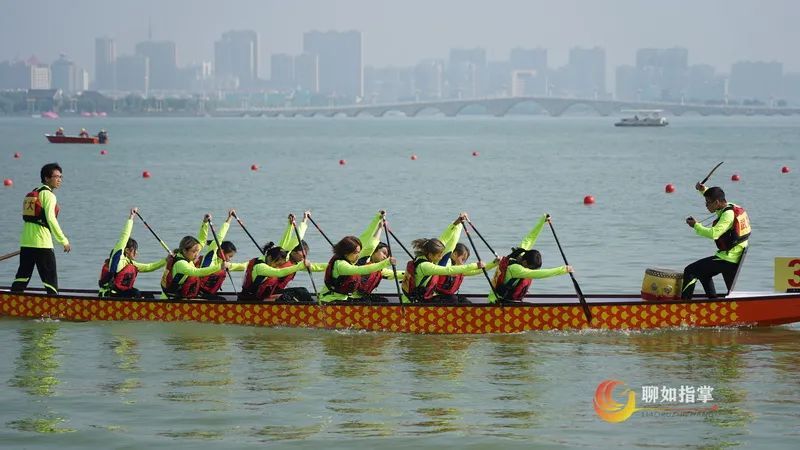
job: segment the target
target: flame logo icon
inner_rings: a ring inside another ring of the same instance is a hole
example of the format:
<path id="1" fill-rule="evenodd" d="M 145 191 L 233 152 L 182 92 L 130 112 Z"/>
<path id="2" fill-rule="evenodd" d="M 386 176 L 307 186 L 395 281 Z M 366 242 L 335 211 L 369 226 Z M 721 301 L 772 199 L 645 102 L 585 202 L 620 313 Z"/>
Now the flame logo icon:
<path id="1" fill-rule="evenodd" d="M 637 411 L 635 393 L 631 390 L 627 389 L 623 391 L 623 395 L 627 394 L 627 401 L 624 405 L 614 400 L 613 396 L 613 392 L 616 387 L 624 383 L 618 380 L 604 380 L 597 387 L 593 401 L 595 411 L 599 417 L 605 421 L 612 423 L 617 423 L 622 422 L 630 418 L 633 413 Z"/>

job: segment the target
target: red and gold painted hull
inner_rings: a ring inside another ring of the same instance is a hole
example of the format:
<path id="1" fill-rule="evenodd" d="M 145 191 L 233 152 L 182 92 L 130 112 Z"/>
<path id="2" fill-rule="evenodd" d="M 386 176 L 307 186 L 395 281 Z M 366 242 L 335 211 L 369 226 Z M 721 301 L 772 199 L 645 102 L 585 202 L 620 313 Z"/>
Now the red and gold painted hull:
<path id="1" fill-rule="evenodd" d="M 586 329 L 638 330 L 675 327 L 765 326 L 800 322 L 800 294 L 765 294 L 713 300 L 702 299 L 688 302 L 644 302 L 637 296 L 588 296 L 593 320 L 589 323 L 576 299 L 568 295 L 530 296 L 525 304 L 500 306 L 483 304 L 465 305 L 407 305 L 401 308 L 400 304 L 366 305 L 335 305 L 189 301 L 101 299 L 82 294 L 54 296 L 33 293 L 15 294 L 0 291 L 0 316 L 24 318 L 48 318 L 75 321 L 188 321 L 259 326 L 276 326 L 420 333 L 474 334 L 497 333 L 515 333 L 536 330 L 571 330 Z"/>

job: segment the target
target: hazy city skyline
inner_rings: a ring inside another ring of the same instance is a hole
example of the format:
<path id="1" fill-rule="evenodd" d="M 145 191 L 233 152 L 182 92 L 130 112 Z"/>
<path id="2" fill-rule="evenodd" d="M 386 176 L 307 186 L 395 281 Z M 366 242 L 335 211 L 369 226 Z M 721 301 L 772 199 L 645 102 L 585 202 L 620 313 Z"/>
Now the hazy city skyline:
<path id="1" fill-rule="evenodd" d="M 312 30 L 360 30 L 363 34 L 363 60 L 365 66 L 412 66 L 426 58 L 446 59 L 451 48 L 483 47 L 489 60 L 506 60 L 512 47 L 548 48 L 548 66 L 557 67 L 566 64 L 571 47 L 604 47 L 609 87 L 613 86 L 615 67 L 635 63 L 636 49 L 648 47 L 665 48 L 684 47 L 689 50 L 689 64 L 702 63 L 713 65 L 719 72 L 728 73 L 733 63 L 745 60 L 783 62 L 784 72 L 800 72 L 800 58 L 788 45 L 800 39 L 800 30 L 795 25 L 800 17 L 800 4 L 783 0 L 761 2 L 737 0 L 696 2 L 677 0 L 662 4 L 635 0 L 605 1 L 568 0 L 559 2 L 502 0 L 484 4 L 470 5 L 452 0 L 388 2 L 361 0 L 304 0 L 288 1 L 268 0 L 196 1 L 180 0 L 160 2 L 150 0 L 128 3 L 87 0 L 61 2 L 54 0 L 35 0 L 24 2 L 3 1 L 5 13 L 0 18 L 0 61 L 35 56 L 44 61 L 55 61 L 61 52 L 94 74 L 94 39 L 99 36 L 111 36 L 116 42 L 118 55 L 133 54 L 136 43 L 147 40 L 151 22 L 153 39 L 175 41 L 178 65 L 214 60 L 214 43 L 222 33 L 234 29 L 251 29 L 259 33 L 259 78 L 269 78 L 270 55 L 279 53 L 300 54 L 303 49 L 303 33 Z"/>

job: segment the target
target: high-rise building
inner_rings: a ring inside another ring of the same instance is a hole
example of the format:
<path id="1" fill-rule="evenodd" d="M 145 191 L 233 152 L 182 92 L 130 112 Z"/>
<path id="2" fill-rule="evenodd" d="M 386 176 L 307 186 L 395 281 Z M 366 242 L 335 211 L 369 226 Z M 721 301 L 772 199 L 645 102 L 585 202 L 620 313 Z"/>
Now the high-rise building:
<path id="1" fill-rule="evenodd" d="M 509 61 L 511 71 L 524 71 L 519 73 L 522 78 L 512 79 L 512 86 L 516 81 L 517 87 L 511 89 L 515 92 L 525 92 L 522 95 L 538 96 L 547 95 L 547 87 L 549 80 L 549 76 L 547 62 L 547 49 L 541 48 L 526 49 L 524 48 L 515 48 L 511 50 Z M 524 88 L 520 87 L 519 83 L 524 83 Z M 529 71 L 535 71 L 533 74 Z"/>
<path id="2" fill-rule="evenodd" d="M 640 100 L 640 95 L 638 83 L 638 72 L 636 67 L 628 65 L 623 65 L 616 68 L 615 85 L 615 99 L 623 101 L 636 101 Z"/>
<path id="3" fill-rule="evenodd" d="M 316 54 L 304 53 L 294 57 L 294 65 L 295 87 L 313 93 L 319 93 L 319 59 Z"/>
<path id="4" fill-rule="evenodd" d="M 271 57 L 271 63 L 270 68 L 271 70 L 270 83 L 273 88 L 282 89 L 286 89 L 293 88 L 295 84 L 295 63 L 293 55 L 283 54 L 273 54 Z"/>
<path id="5" fill-rule="evenodd" d="M 644 100 L 680 101 L 687 93 L 689 81 L 688 58 L 688 49 L 677 47 L 665 49 L 646 48 L 637 50 L 636 57 L 636 66 L 638 74 L 638 83 L 637 90 L 641 92 Z"/>
<path id="6" fill-rule="evenodd" d="M 366 67 L 364 71 L 365 97 L 366 101 L 370 103 L 383 103 L 401 101 L 408 101 L 414 99 L 414 76 L 412 68 L 404 67 L 395 67 L 391 66 L 382 68 Z"/>
<path id="7" fill-rule="evenodd" d="M 178 88 L 176 84 L 177 68 L 176 44 L 171 41 L 154 41 L 150 40 L 137 43 L 135 49 L 136 55 L 143 56 L 148 58 L 149 73 L 149 86 L 151 90 L 170 90 Z"/>
<path id="8" fill-rule="evenodd" d="M 606 78 L 605 50 L 600 47 L 596 47 L 589 49 L 577 47 L 570 49 L 569 58 L 566 73 L 566 84 L 565 89 L 571 96 L 582 98 L 603 98 L 607 97 Z"/>
<path id="9" fill-rule="evenodd" d="M 312 31 L 303 34 L 303 52 L 318 55 L 319 73 L 319 92 L 328 95 L 334 95 L 349 101 L 359 101 L 364 95 L 362 35 L 361 31 L 350 31 L 342 32 L 330 31 L 326 32 Z"/>
<path id="10" fill-rule="evenodd" d="M 64 93 L 69 93 L 78 91 L 76 79 L 77 66 L 71 61 L 67 59 L 65 55 L 61 54 L 58 60 L 57 60 L 51 64 L 51 72 L 52 78 L 51 87 L 54 89 L 61 89 Z"/>
<path id="11" fill-rule="evenodd" d="M 115 69 L 116 53 L 115 41 L 107 37 L 95 38 L 95 88 L 98 90 L 114 90 L 116 77 Z"/>
<path id="12" fill-rule="evenodd" d="M 215 72 L 218 83 L 230 85 L 234 79 L 241 88 L 251 88 L 257 85 L 258 77 L 258 34 L 251 30 L 235 30 L 223 33 L 221 39 L 215 42 Z"/>
<path id="13" fill-rule="evenodd" d="M 146 96 L 149 94 L 149 61 L 147 57 L 139 55 L 134 55 L 130 56 L 121 56 L 116 60 L 117 74 L 116 86 L 118 90 L 122 91 L 139 93 Z"/>
<path id="14" fill-rule="evenodd" d="M 29 89 L 51 89 L 51 74 L 50 67 L 45 64 L 34 64 L 30 66 L 30 82 Z"/>
<path id="15" fill-rule="evenodd" d="M 428 100 L 441 99 L 443 95 L 444 65 L 443 61 L 439 60 L 426 60 L 419 63 L 415 66 L 414 75 L 415 93 L 419 100 Z"/>
<path id="16" fill-rule="evenodd" d="M 766 103 L 781 97 L 783 81 L 783 66 L 780 62 L 741 61 L 732 65 L 729 84 L 730 96 L 735 99 L 746 100 L 758 100 Z"/>
<path id="17" fill-rule="evenodd" d="M 481 48 L 465 49 L 450 49 L 447 73 L 448 89 L 448 96 L 452 98 L 472 98 L 484 95 L 487 78 L 487 62 L 485 49 Z"/>

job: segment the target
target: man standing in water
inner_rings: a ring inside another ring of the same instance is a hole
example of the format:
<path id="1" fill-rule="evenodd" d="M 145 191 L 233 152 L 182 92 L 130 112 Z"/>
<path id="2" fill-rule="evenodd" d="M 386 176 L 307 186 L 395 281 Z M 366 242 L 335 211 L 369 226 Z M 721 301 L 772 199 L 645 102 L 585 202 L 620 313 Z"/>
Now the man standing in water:
<path id="1" fill-rule="evenodd" d="M 70 252 L 71 248 L 68 240 L 62 231 L 57 220 L 59 209 L 54 191 L 60 187 L 62 182 L 62 168 L 56 163 L 50 163 L 42 167 L 40 174 L 42 185 L 27 194 L 23 204 L 23 216 L 24 224 L 20 239 L 20 264 L 11 288 L 12 292 L 22 292 L 27 287 L 35 265 L 48 294 L 58 294 L 58 285 L 56 261 L 52 236 L 63 246 L 65 252 Z"/>
<path id="2" fill-rule="evenodd" d="M 710 227 L 706 227 L 691 217 L 686 219 L 686 223 L 695 230 L 696 235 L 713 239 L 719 251 L 713 256 L 701 259 L 687 266 L 684 271 L 683 278 L 684 283 L 681 298 L 687 300 L 692 298 L 696 282 L 699 280 L 709 298 L 716 298 L 716 292 L 712 277 L 721 273 L 727 287 L 730 290 L 739 266 L 743 252 L 748 247 L 748 241 L 751 231 L 749 219 L 745 210 L 737 205 L 727 202 L 724 191 L 718 187 L 707 188 L 699 182 L 695 188 L 703 194 L 708 211 L 715 213 L 717 217 Z"/>

